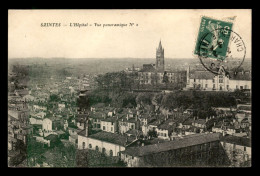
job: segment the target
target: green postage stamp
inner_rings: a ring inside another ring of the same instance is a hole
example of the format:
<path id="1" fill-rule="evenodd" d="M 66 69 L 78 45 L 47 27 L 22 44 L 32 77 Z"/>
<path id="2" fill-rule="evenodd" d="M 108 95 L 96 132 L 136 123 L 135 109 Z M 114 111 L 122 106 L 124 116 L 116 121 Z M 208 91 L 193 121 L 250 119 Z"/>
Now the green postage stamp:
<path id="1" fill-rule="evenodd" d="M 211 58 L 216 59 L 222 61 L 225 59 L 228 48 L 229 41 L 233 23 L 231 22 L 222 21 L 202 16 L 199 31 L 194 54 L 203 57 Z"/>

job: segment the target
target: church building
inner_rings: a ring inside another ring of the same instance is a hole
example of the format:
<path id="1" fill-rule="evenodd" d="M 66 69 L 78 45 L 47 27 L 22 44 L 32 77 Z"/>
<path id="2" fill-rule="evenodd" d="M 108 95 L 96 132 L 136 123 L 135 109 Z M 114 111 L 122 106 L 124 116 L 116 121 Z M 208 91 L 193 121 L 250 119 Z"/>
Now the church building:
<path id="1" fill-rule="evenodd" d="M 143 68 L 138 72 L 138 78 L 140 85 L 152 85 L 161 86 L 167 84 L 168 89 L 169 88 L 175 86 L 179 86 L 179 88 L 182 88 L 186 86 L 186 71 L 178 71 L 167 70 L 165 67 L 164 49 L 162 46 L 162 44 L 160 40 L 158 48 L 156 48 L 156 60 L 155 64 L 143 64 Z"/>

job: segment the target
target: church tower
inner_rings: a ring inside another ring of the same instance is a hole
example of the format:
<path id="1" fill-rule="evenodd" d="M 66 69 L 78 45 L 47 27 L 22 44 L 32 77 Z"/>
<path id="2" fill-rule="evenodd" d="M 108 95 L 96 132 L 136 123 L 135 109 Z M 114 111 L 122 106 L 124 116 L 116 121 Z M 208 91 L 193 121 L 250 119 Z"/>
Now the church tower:
<path id="1" fill-rule="evenodd" d="M 159 71 L 164 71 L 164 49 L 162 47 L 161 42 L 160 40 L 159 45 L 156 51 L 156 69 Z"/>

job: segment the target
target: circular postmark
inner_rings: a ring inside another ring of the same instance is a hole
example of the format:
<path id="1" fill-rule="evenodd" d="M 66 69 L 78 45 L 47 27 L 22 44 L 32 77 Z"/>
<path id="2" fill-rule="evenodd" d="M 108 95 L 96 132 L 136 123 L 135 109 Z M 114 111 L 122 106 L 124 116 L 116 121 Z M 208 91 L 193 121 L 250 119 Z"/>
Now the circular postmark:
<path id="1" fill-rule="evenodd" d="M 209 71 L 215 74 L 220 74 L 219 70 L 222 68 L 226 70 L 232 70 L 236 71 L 240 68 L 244 61 L 246 54 L 246 48 L 244 42 L 241 37 L 240 35 L 239 35 L 235 32 L 229 29 L 225 28 L 219 28 L 217 29 L 212 31 L 204 34 L 201 38 L 199 42 L 198 48 L 198 56 L 202 65 Z"/>

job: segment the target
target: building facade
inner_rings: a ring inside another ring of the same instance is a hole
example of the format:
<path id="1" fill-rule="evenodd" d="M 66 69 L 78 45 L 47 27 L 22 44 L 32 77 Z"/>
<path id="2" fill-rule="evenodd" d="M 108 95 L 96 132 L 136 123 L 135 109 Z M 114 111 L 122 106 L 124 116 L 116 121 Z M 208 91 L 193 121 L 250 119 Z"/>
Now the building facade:
<path id="1" fill-rule="evenodd" d="M 246 89 L 252 90 L 251 89 L 251 72 L 249 71 L 244 71 L 236 72 L 232 71 L 224 72 L 218 74 L 214 74 L 208 71 L 202 70 L 197 70 L 191 71 L 189 66 L 187 72 L 187 86 L 185 86 L 189 89 L 197 89 L 211 91 L 233 91 L 237 89 L 241 90 Z"/>
<path id="2" fill-rule="evenodd" d="M 176 87 L 182 88 L 186 86 L 186 71 L 180 71 L 166 70 L 165 67 L 164 50 L 160 41 L 158 48 L 156 50 L 156 60 L 155 64 L 144 64 L 142 69 L 138 72 L 138 80 L 140 85 L 148 85 L 159 86 L 165 84 L 169 87 Z"/>
<path id="3" fill-rule="evenodd" d="M 127 137 L 122 135 L 106 132 L 103 131 L 90 135 L 89 136 L 85 129 L 84 131 L 79 132 L 78 135 L 78 149 L 82 150 L 83 149 L 95 150 L 103 153 L 109 156 L 119 156 L 121 151 L 124 151 L 126 147 L 136 140 L 134 139 L 136 138 Z"/>
<path id="4" fill-rule="evenodd" d="M 130 147 L 125 150 L 121 155 L 121 159 L 126 162 L 128 167 L 135 167 L 170 166 L 201 166 L 199 167 L 208 166 L 221 166 L 228 165 L 229 161 L 220 143 L 220 138 L 219 134 L 195 134 L 197 135 L 192 135 L 176 140 L 163 143 L 156 144 L 138 147 Z"/>

